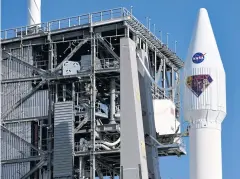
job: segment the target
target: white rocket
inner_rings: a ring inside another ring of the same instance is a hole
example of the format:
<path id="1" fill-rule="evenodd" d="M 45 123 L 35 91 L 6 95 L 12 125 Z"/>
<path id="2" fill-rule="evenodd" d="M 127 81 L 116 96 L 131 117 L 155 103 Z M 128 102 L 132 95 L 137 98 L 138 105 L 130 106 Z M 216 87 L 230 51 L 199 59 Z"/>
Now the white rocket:
<path id="1" fill-rule="evenodd" d="M 226 84 L 225 73 L 214 35 L 206 9 L 202 8 L 199 12 L 198 17 L 191 41 L 184 69 L 184 80 L 185 85 L 184 94 L 184 111 L 185 119 L 189 122 L 190 126 L 189 134 L 190 140 L 190 179 L 222 179 L 222 162 L 221 139 L 221 124 L 226 115 Z"/>
<path id="2" fill-rule="evenodd" d="M 28 25 L 33 26 L 31 25 L 40 24 L 41 22 L 41 0 L 28 0 Z"/>

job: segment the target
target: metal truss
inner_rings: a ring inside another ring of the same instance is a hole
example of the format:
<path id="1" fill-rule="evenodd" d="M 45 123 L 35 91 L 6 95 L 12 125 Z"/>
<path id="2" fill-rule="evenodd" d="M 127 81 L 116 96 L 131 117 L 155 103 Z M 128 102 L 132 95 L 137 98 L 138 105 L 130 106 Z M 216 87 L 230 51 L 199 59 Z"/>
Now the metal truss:
<path id="1" fill-rule="evenodd" d="M 78 50 L 91 39 L 91 52 L 92 59 L 96 59 L 96 40 L 99 40 L 100 43 L 116 61 L 118 66 L 120 63 L 120 58 L 114 51 L 114 49 L 108 41 L 98 33 L 94 33 L 93 29 L 98 28 L 95 22 L 89 19 L 88 23 L 84 25 L 80 24 L 81 17 L 78 16 L 79 22 L 75 27 L 69 27 L 76 30 L 81 30 L 82 27 L 90 27 L 91 38 L 88 36 L 83 40 L 79 42 L 61 63 L 54 68 L 51 67 L 49 70 L 44 70 L 36 67 L 26 62 L 22 59 L 15 56 L 13 54 L 3 50 L 11 59 L 31 69 L 37 73 L 36 76 L 10 79 L 6 79 L 2 80 L 2 83 L 13 83 L 37 80 L 42 80 L 35 88 L 30 91 L 2 115 L 3 123 L 9 123 L 18 122 L 18 119 L 12 119 L 8 121 L 6 119 L 9 115 L 12 112 L 29 98 L 44 85 L 48 82 L 51 84 L 55 84 L 57 80 L 74 78 L 90 77 L 92 86 L 91 103 L 91 119 L 87 117 L 74 129 L 77 134 L 86 122 L 91 121 L 91 127 L 90 131 L 93 145 L 95 145 L 95 129 L 99 132 L 107 131 L 106 129 L 102 129 L 94 124 L 95 114 L 95 103 L 94 93 L 96 81 L 95 75 L 104 72 L 100 70 L 95 69 L 95 60 L 92 60 L 92 67 L 91 72 L 81 72 L 75 75 L 68 75 L 64 76 L 57 73 L 61 69 L 65 62 L 69 61 Z M 124 22 L 123 28 L 130 28 L 134 34 L 140 38 L 146 43 L 150 50 L 153 50 L 161 59 L 161 65 L 171 65 L 176 71 L 182 67 L 183 63 L 178 62 L 179 58 L 168 49 L 164 48 L 161 43 L 157 42 L 154 36 L 135 18 L 124 8 L 120 8 L 122 16 L 118 17 L 119 22 Z M 40 161 L 27 173 L 20 179 L 27 179 L 35 172 L 44 165 L 47 164 L 49 169 L 52 165 L 51 158 L 52 149 L 48 147 L 48 151 L 44 151 L 40 150 L 17 135 L 13 133 L 3 126 L 0 127 L 11 135 L 17 138 L 36 151 L 41 155 L 26 158 L 7 160 L 1 160 L 3 164 L 17 163 L 35 161 Z M 112 168 L 109 163 L 117 163 L 118 166 L 120 161 L 115 161 L 111 158 L 101 156 L 101 159 L 95 158 L 96 155 L 109 154 L 115 154 L 120 155 L 120 149 L 114 149 L 107 151 L 97 151 L 95 148 L 87 152 L 76 151 L 73 153 L 73 157 L 79 156 L 91 156 L 90 161 L 93 173 L 90 175 L 95 176 L 95 168 L 101 179 L 102 177 L 101 170 L 97 170 L 100 166 L 116 174 L 120 173 Z M 52 62 L 54 53 L 53 50 L 53 42 L 50 37 L 55 33 L 67 32 L 69 28 L 61 29 L 51 29 L 50 22 L 46 32 L 44 34 L 48 36 L 48 43 L 50 43 L 49 54 L 49 61 Z M 52 116 L 52 104 L 49 98 L 49 116 L 45 116 L 44 119 L 50 118 L 48 122 L 49 126 L 48 140 L 51 140 L 52 128 L 51 124 Z M 19 122 L 24 121 L 34 121 L 41 120 L 41 118 L 27 119 L 19 119 Z M 167 78 L 166 71 L 164 71 L 165 80 L 164 84 L 167 83 L 167 86 L 171 86 Z M 107 72 L 119 72 L 119 69 L 103 69 Z M 114 18 L 112 10 L 110 10 L 111 16 L 109 23 L 113 23 Z M 21 40 L 26 39 L 30 39 L 30 37 L 25 36 L 21 36 Z M 94 14 L 89 14 L 88 18 L 93 18 Z M 160 94 L 159 99 L 166 94 Z M 106 25 L 103 19 L 102 21 L 102 25 Z M 5 44 L 8 41 L 5 37 Z M 99 16 L 102 17 L 102 11 Z M 86 81 L 84 78 L 80 81 Z M 73 21 L 69 20 L 69 24 Z M 159 145 L 159 142 L 154 141 Z M 163 60 L 166 62 L 162 64 Z M 51 145 L 50 141 L 48 145 Z"/>
<path id="2" fill-rule="evenodd" d="M 120 61 L 120 57 L 114 52 L 112 47 L 111 47 L 107 44 L 102 36 L 98 33 L 96 35 L 97 38 L 108 51 L 116 60 L 118 60 L 119 63 Z"/>
<path id="3" fill-rule="evenodd" d="M 74 54 L 87 42 L 90 40 L 88 38 L 84 40 L 77 45 L 68 55 L 58 66 L 54 69 L 52 73 L 54 73 L 61 69 L 64 63 L 65 62 L 69 61 Z"/>
<path id="4" fill-rule="evenodd" d="M 26 66 L 40 73 L 41 75 L 40 77 L 42 80 L 36 87 L 18 101 L 7 111 L 2 115 L 2 119 L 5 120 L 8 115 L 25 101 L 29 98 L 41 87 L 49 80 L 51 79 L 51 77 L 55 76 L 55 80 L 57 78 L 56 74 L 55 74 L 58 70 L 62 68 L 64 62 L 68 61 L 74 54 L 90 39 L 85 39 L 77 45 L 67 57 L 50 73 L 37 68 L 21 60 L 16 57 L 13 56 L 9 53 L 5 51 L 5 53 L 6 53 L 14 58 L 13 59 Z"/>

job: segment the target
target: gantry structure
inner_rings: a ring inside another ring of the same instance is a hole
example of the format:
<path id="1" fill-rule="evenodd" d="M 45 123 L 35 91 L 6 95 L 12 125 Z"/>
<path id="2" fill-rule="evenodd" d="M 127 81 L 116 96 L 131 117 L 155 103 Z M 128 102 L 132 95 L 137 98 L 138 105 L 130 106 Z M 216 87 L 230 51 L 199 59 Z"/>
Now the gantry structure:
<path id="1" fill-rule="evenodd" d="M 2 56 L 1 63 L 1 149 L 2 179 L 40 179 L 75 178 L 82 179 L 109 176 L 113 178 L 118 175 L 123 179 L 127 179 L 136 177 L 140 179 L 159 179 L 158 156 L 164 156 L 175 155 L 179 156 L 185 154 L 183 144 L 174 140 L 182 135 L 177 130 L 172 134 L 161 135 L 156 132 L 153 111 L 153 101 L 165 99 L 172 101 L 175 105 L 176 121 L 180 121 L 180 102 L 179 71 L 183 66 L 182 60 L 141 23 L 125 8 L 117 8 L 53 21 L 30 26 L 10 29 L 1 31 Z"/>

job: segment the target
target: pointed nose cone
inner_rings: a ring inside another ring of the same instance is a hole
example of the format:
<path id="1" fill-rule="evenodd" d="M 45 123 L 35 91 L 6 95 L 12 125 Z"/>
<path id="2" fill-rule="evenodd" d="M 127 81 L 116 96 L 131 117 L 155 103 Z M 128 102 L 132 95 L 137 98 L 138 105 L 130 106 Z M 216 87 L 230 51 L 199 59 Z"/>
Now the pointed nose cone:
<path id="1" fill-rule="evenodd" d="M 224 70 L 220 55 L 218 49 L 217 45 L 210 21 L 207 10 L 205 8 L 201 8 L 199 11 L 196 24 L 193 33 L 186 61 L 185 68 L 191 68 L 206 67 L 210 68 L 212 67 L 217 68 L 220 70 Z"/>

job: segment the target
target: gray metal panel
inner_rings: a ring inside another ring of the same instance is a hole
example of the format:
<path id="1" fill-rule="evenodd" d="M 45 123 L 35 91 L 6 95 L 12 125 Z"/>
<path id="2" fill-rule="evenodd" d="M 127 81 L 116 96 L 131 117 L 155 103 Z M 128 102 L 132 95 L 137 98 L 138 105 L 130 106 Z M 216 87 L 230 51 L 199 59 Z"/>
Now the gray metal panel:
<path id="1" fill-rule="evenodd" d="M 3 80 L 8 79 L 16 78 L 31 77 L 32 75 L 32 70 L 29 68 L 13 60 L 11 60 L 11 57 L 10 57 L 4 53 L 3 52 L 2 70 L 2 74 L 3 72 L 2 78 Z M 25 62 L 30 63 L 28 64 L 33 64 L 32 55 L 32 47 L 30 46 L 26 47 L 23 47 L 23 50 L 21 50 L 21 48 L 12 49 L 9 51 L 13 54 L 12 55 L 20 59 Z"/>
<path id="2" fill-rule="evenodd" d="M 1 104 L 2 114 L 3 114 L 10 108 L 28 92 L 32 89 L 31 82 L 22 82 L 20 83 L 3 84 L 2 87 L 2 93 Z M 25 66 L 13 60 L 9 56 L 4 53 L 3 54 L 3 58 L 7 58 L 7 60 L 2 60 L 2 65 L 3 79 L 19 78 L 26 77 L 31 77 L 32 75 L 32 70 Z M 21 60 L 30 64 L 33 64 L 32 52 L 32 48 L 31 46 L 27 46 L 27 47 L 11 49 L 7 50 L 8 51 Z M 26 101 L 25 108 L 23 104 L 20 106 L 7 116 L 6 120 L 9 119 L 16 119 L 26 117 L 36 117 L 33 115 L 28 113 L 33 113 L 35 112 L 30 109 L 28 109 L 27 104 L 30 100 Z M 39 108 L 34 111 L 39 112 Z M 39 104 L 39 101 L 34 102 Z M 43 99 L 45 98 L 40 97 Z"/>
<path id="3" fill-rule="evenodd" d="M 72 101 L 70 102 L 61 102 L 55 103 L 54 116 L 55 116 L 54 121 L 54 165 L 53 174 L 54 178 L 71 178 L 73 174 L 73 158 L 74 146 L 73 123 L 74 119 L 73 108 L 73 103 Z"/>
<path id="4" fill-rule="evenodd" d="M 36 117 L 47 116 L 48 114 L 48 91 L 46 90 L 41 90 L 39 91 L 38 91 L 28 99 L 21 105 L 10 113 L 6 120 L 14 119 L 27 118 Z M 9 92 L 10 93 L 6 93 L 6 88 L 4 93 L 5 95 L 2 99 L 2 104 L 3 102 L 2 109 L 3 113 L 8 109 L 24 95 L 23 93 L 19 98 L 19 96 L 16 96 L 16 94 L 21 92 L 25 93 L 23 86 L 20 86 L 18 87 L 22 89 L 17 92 L 16 92 L 18 88 L 17 84 L 9 84 L 7 85 L 12 85 L 12 89 L 14 89 L 15 85 L 16 87 L 13 93 Z M 28 85 L 25 85 L 26 89 L 28 88 Z"/>
<path id="5" fill-rule="evenodd" d="M 1 131 L 2 136 L 1 145 L 1 160 L 7 160 L 25 158 L 31 156 L 31 150 L 29 146 L 13 137 L 7 133 Z M 24 93 L 32 89 L 31 84 L 32 83 L 26 82 L 21 83 L 3 84 L 2 87 L 1 105 L 2 113 L 6 111 L 24 95 Z M 2 79 L 8 79 L 15 78 L 28 77 L 32 76 L 32 70 L 16 62 L 6 55 L 4 55 L 2 59 L 7 58 L 9 59 L 2 61 Z M 2 168 L 2 173 L 1 178 L 6 179 L 18 179 L 25 174 L 30 170 L 30 162 L 26 162 L 24 163 L 6 164 L 1 166 Z M 29 142 L 31 142 L 31 122 L 24 122 L 21 123 L 6 124 L 6 128 L 20 137 Z M 23 51 L 19 48 L 11 50 L 11 53 L 15 56 L 28 63 L 31 64 L 33 63 L 32 58 L 32 49 L 29 45 L 29 47 L 23 47 Z M 19 108 L 14 111 L 14 115 L 13 113 L 8 116 L 8 119 L 14 118 L 16 119 L 20 117 L 24 113 L 22 109 L 24 106 L 20 106 Z"/>
<path id="6" fill-rule="evenodd" d="M 1 179 L 19 179 L 30 170 L 30 163 L 28 162 L 24 162 L 26 163 L 22 163 L 10 164 L 2 165 L 2 168 Z"/>
<path id="7" fill-rule="evenodd" d="M 121 119 L 121 166 L 123 166 L 123 178 L 130 179 L 140 179 L 139 172 L 143 179 L 148 179 L 148 173 L 146 157 L 145 143 L 143 126 L 141 106 L 141 100 L 139 88 L 139 84 L 137 64 L 136 53 L 136 46 L 134 42 L 129 38 L 122 38 L 120 41 L 120 91 Z M 141 166 L 141 171 L 139 171 L 139 163 Z"/>
<path id="8" fill-rule="evenodd" d="M 1 143 L 1 160 L 5 160 L 18 159 L 26 158 L 31 156 L 31 150 L 29 146 L 28 146 L 24 143 L 13 137 L 8 133 L 4 132 L 1 129 L 1 138 L 2 136 Z M 25 174 L 30 170 L 30 162 L 26 162 L 24 163 L 6 164 L 1 166 L 2 168 L 2 179 L 18 179 Z M 6 128 L 28 142 L 31 142 L 31 122 L 22 122 L 24 123 L 20 123 L 6 124 Z"/>
<path id="9" fill-rule="evenodd" d="M 151 86 L 151 82 L 148 77 L 140 62 L 138 60 L 139 81 L 140 89 L 141 101 L 141 105 L 143 113 L 143 117 L 144 133 L 152 136 L 156 138 L 156 133 L 154 117 L 153 102 L 152 97 Z M 158 179 L 160 178 L 159 174 L 160 174 L 159 170 L 158 155 L 158 150 L 151 139 L 146 142 L 152 145 L 146 145 L 147 158 L 149 177 L 152 179 Z M 147 52 L 146 52 L 142 49 L 138 51 L 139 55 L 142 59 L 144 62 L 147 68 L 149 67 L 149 61 Z"/>
<path id="10" fill-rule="evenodd" d="M 2 112 L 3 114 L 10 108 L 19 100 L 22 99 L 20 98 L 29 91 L 31 90 L 31 84 L 28 82 L 24 82 L 20 83 L 4 84 L 2 86 L 2 105 Z M 17 116 L 13 117 L 11 113 L 8 117 L 9 118 L 17 118 Z"/>
<path id="11" fill-rule="evenodd" d="M 1 130 L 2 137 L 1 146 L 1 160 L 6 160 L 23 158 L 30 157 L 30 147 L 21 141 L 18 140 L 8 133 Z M 31 143 L 31 122 L 21 122 L 23 123 L 18 123 L 6 124 L 6 128 L 20 137 L 30 143 Z"/>

